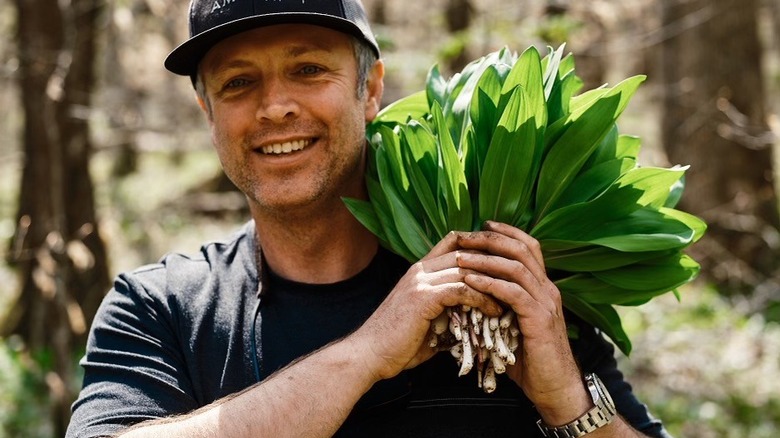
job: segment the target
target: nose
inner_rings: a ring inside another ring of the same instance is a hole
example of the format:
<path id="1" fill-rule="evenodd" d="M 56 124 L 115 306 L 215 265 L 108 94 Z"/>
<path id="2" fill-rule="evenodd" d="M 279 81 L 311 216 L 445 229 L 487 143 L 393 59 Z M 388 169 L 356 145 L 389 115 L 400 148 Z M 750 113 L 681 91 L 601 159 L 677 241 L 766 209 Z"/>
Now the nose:
<path id="1" fill-rule="evenodd" d="M 293 88 L 284 78 L 270 77 L 263 82 L 258 100 L 256 115 L 258 121 L 282 122 L 298 115 L 299 111 L 299 106 Z"/>

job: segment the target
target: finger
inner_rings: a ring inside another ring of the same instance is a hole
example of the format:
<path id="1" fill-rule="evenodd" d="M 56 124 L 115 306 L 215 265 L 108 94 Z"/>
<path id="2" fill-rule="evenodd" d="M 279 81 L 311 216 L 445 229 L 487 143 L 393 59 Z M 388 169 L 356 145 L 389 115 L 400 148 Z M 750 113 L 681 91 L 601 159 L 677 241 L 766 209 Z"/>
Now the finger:
<path id="1" fill-rule="evenodd" d="M 511 306 L 517 316 L 519 328 L 523 334 L 536 338 L 548 337 L 556 332 L 556 327 L 562 327 L 565 339 L 565 325 L 560 300 L 560 295 L 554 290 L 549 290 L 542 302 L 535 296 L 515 283 L 479 274 L 474 275 L 470 274 L 465 277 L 464 282 L 471 287 Z"/>
<path id="2" fill-rule="evenodd" d="M 537 262 L 544 268 L 544 259 L 540 244 L 537 240 L 522 230 L 520 229 L 504 223 L 493 221 L 486 221 L 483 225 L 483 229 L 500 233 L 517 240 L 523 242 L 533 255 Z"/>
<path id="3" fill-rule="evenodd" d="M 452 250 L 454 251 L 447 252 L 441 255 L 434 255 L 431 253 L 425 258 L 421 259 L 417 264 L 423 273 L 432 273 L 458 267 L 457 256 L 458 252 L 462 253 L 467 252 L 472 252 L 474 251 Z"/>
<path id="4" fill-rule="evenodd" d="M 469 274 L 464 279 L 465 284 L 478 291 L 491 296 L 500 301 L 510 306 L 519 315 L 520 315 L 532 308 L 538 308 L 538 300 L 519 284 L 501 279 L 480 274 Z"/>
<path id="5" fill-rule="evenodd" d="M 435 255 L 433 251 L 417 263 L 423 273 L 432 273 L 454 267 L 457 267 L 457 258 L 454 251 L 447 252 L 440 255 Z"/>
<path id="6" fill-rule="evenodd" d="M 473 274 L 477 274 L 477 271 L 470 269 L 456 266 L 440 270 L 429 275 L 427 281 L 430 285 L 434 286 L 458 283 L 463 281 L 466 275 Z"/>
<path id="7" fill-rule="evenodd" d="M 517 284 L 521 288 L 539 301 L 546 301 L 542 284 L 546 277 L 540 280 L 537 276 L 539 274 L 534 272 L 528 267 L 519 261 L 502 257 L 480 253 L 471 253 L 463 252 L 457 254 L 458 266 L 465 270 L 476 271 L 487 276 Z"/>
<path id="8" fill-rule="evenodd" d="M 444 236 L 429 252 L 426 256 L 425 256 L 420 260 L 426 260 L 438 257 L 454 251 L 458 248 L 458 236 L 463 232 L 451 231 Z"/>
<path id="9" fill-rule="evenodd" d="M 449 283 L 435 286 L 431 289 L 438 295 L 438 303 L 444 307 L 454 307 L 466 305 L 474 308 L 478 308 L 484 313 L 490 316 L 500 316 L 504 310 L 499 303 L 491 294 L 486 294 L 472 287 L 464 281 L 460 281 L 455 283 Z M 471 275 L 479 275 L 477 274 L 468 274 Z"/>
<path id="10" fill-rule="evenodd" d="M 485 252 L 508 259 L 518 261 L 528 268 L 540 282 L 546 277 L 546 272 L 537 255 L 534 246 L 538 247 L 538 243 L 534 238 L 529 241 L 519 240 L 496 231 L 482 231 L 471 233 L 463 233 L 456 236 L 457 241 L 461 248 L 481 251 Z"/>

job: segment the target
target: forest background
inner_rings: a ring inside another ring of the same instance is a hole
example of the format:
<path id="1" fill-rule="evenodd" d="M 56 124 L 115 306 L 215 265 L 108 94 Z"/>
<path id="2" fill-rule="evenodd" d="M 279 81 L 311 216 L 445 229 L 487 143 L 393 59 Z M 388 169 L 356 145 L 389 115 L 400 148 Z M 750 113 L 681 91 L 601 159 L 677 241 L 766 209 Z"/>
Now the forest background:
<path id="1" fill-rule="evenodd" d="M 618 124 L 622 132 L 642 137 L 641 165 L 691 164 L 681 208 L 701 216 L 709 225 L 707 236 L 690 250 L 704 268 L 698 281 L 681 289 L 681 302 L 669 294 L 638 308 L 619 309 L 635 348 L 630 357 L 619 357 L 621 366 L 641 398 L 677 437 L 775 437 L 780 427 L 780 228 L 777 200 L 775 148 L 780 130 L 780 0 L 392 0 L 364 0 L 388 68 L 385 104 L 422 88 L 429 68 L 437 62 L 445 73 L 457 72 L 466 62 L 505 46 L 518 52 L 532 44 L 544 52 L 565 42 L 588 89 L 636 74 L 649 75 Z M 61 437 L 82 378 L 77 364 L 95 308 L 116 274 L 156 260 L 169 251 L 195 252 L 203 241 L 221 238 L 247 220 L 246 203 L 222 175 L 188 79 L 169 75 L 161 66 L 165 55 L 186 36 L 186 2 L 159 0 L 0 0 L 0 295 L 0 437 Z"/>

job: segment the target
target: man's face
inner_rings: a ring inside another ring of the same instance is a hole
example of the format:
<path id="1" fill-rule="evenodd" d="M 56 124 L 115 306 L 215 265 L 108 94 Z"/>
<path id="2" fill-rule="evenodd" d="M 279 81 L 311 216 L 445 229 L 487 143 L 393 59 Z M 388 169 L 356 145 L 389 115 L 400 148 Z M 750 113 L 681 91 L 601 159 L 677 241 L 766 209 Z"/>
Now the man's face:
<path id="1" fill-rule="evenodd" d="M 250 203 L 268 213 L 281 213 L 328 203 L 343 196 L 358 197 L 362 194 L 365 139 L 365 124 L 377 115 L 382 89 L 382 67 L 380 62 L 371 71 L 365 97 L 357 97 L 357 65 L 350 37 L 340 32 L 312 25 L 290 24 L 257 28 L 223 40 L 209 51 L 200 64 L 200 73 L 210 106 L 209 119 L 214 144 L 226 174 L 250 198 Z"/>

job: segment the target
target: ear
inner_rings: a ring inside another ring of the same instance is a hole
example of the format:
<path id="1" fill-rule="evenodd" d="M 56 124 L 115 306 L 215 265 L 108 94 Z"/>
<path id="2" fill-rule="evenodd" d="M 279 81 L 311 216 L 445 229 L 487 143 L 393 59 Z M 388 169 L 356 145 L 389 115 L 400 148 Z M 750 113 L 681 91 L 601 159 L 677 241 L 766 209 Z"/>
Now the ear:
<path id="1" fill-rule="evenodd" d="M 383 62 L 381 59 L 376 61 L 376 62 L 369 73 L 367 80 L 366 96 L 365 119 L 367 123 L 374 119 L 378 113 L 380 109 L 384 86 L 383 80 L 385 71 Z"/>
<path id="2" fill-rule="evenodd" d="M 196 92 L 195 94 L 196 100 L 199 106 L 206 116 L 210 124 L 212 121 L 212 117 L 211 110 L 209 105 L 200 94 Z"/>

